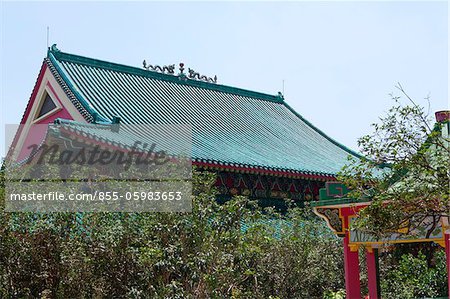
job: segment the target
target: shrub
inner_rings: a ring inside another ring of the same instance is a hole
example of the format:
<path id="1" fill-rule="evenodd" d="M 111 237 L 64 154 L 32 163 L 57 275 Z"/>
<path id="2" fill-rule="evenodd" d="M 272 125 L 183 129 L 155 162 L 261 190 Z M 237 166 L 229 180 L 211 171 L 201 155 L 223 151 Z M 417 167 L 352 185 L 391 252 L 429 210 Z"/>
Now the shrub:
<path id="1" fill-rule="evenodd" d="M 382 267 L 382 274 L 381 281 L 382 295 L 387 298 L 399 299 L 433 297 L 443 297 L 447 296 L 447 277 L 445 252 L 441 249 L 434 252 L 434 266 L 428 265 L 427 258 L 421 251 L 416 255 L 409 253 L 400 255 L 399 260 L 392 256 L 388 257 L 388 261 L 385 261 Z"/>
<path id="2" fill-rule="evenodd" d="M 326 289 L 337 289 L 343 285 L 343 271 L 341 241 L 330 233 L 321 220 L 316 218 L 307 210 L 293 208 L 284 216 L 270 209 L 263 210 L 251 201 L 242 197 L 236 197 L 221 205 L 216 202 L 216 195 L 212 187 L 215 177 L 207 173 L 196 173 L 194 177 L 193 213 L 64 213 L 42 214 L 0 212 L 0 297 L 7 298 L 238 298 L 320 298 Z"/>

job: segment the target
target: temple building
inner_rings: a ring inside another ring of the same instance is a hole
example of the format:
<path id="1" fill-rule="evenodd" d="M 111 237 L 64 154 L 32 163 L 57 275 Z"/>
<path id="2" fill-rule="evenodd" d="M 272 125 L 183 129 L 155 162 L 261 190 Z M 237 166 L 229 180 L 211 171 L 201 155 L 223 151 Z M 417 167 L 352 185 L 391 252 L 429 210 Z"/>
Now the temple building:
<path id="1" fill-rule="evenodd" d="M 22 127 L 14 141 L 15 160 L 20 160 L 30 154 L 28 147 L 30 143 L 38 144 L 44 137 L 45 132 L 29 129 L 30 125 L 54 123 L 56 121 L 70 121 L 72 125 L 89 123 L 110 124 L 118 120 L 125 124 L 188 124 L 192 126 L 192 165 L 218 173 L 216 185 L 222 197 L 242 194 L 259 201 L 263 205 L 283 205 L 283 198 L 291 199 L 301 205 L 306 201 L 318 200 L 319 191 L 327 181 L 334 181 L 338 172 L 347 161 L 349 154 L 358 158 L 358 154 L 335 141 L 305 119 L 287 104 L 282 94 L 273 95 L 217 84 L 217 77 L 211 78 L 200 75 L 190 68 L 186 70 L 182 62 L 177 68 L 173 65 L 163 67 L 150 65 L 143 61 L 143 67 L 133 67 L 61 52 L 55 45 L 50 48 L 40 70 L 36 83 L 21 121 Z"/>
<path id="2" fill-rule="evenodd" d="M 450 228 L 448 219 L 438 219 L 438 223 L 424 221 L 420 226 L 431 233 L 415 240 L 405 239 L 401 234 L 393 234 L 391 238 L 380 241 L 351 228 L 351 223 L 357 216 L 359 210 L 370 204 L 368 200 L 348 198 L 346 187 L 337 182 L 336 175 L 348 161 L 349 156 L 361 158 L 358 154 L 332 139 L 305 119 L 288 105 L 282 94 L 273 95 L 217 84 L 217 77 L 203 76 L 182 64 L 159 67 L 143 62 L 143 67 L 128 66 L 62 52 L 53 45 L 44 59 L 34 87 L 8 155 L 9 159 L 20 162 L 33 155 L 30 145 L 42 144 L 48 135 L 48 124 L 59 124 L 90 140 L 96 140 L 105 145 L 128 147 L 131 141 L 125 136 L 115 139 L 116 125 L 189 125 L 192 142 L 190 162 L 200 170 L 208 170 L 217 174 L 216 186 L 222 199 L 237 195 L 244 195 L 259 201 L 261 205 L 285 208 L 285 199 L 290 199 L 301 207 L 307 202 L 336 235 L 343 238 L 347 299 L 361 298 L 358 251 L 360 246 L 365 247 L 370 298 L 380 298 L 377 258 L 378 249 L 383 245 L 410 242 L 435 242 L 446 248 L 447 266 L 450 272 Z M 448 141 L 450 117 L 448 110 L 436 113 L 439 132 Z M 90 124 L 100 124 L 100 131 L 89 129 Z M 182 131 L 175 138 L 185 138 Z"/>

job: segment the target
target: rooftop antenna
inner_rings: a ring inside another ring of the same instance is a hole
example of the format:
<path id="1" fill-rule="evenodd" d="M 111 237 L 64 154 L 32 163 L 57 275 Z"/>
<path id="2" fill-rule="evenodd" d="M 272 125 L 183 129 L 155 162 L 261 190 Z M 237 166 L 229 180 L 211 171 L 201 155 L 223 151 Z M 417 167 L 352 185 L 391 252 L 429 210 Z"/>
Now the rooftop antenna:
<path id="1" fill-rule="evenodd" d="M 49 26 L 47 26 L 47 50 L 49 47 Z"/>
<path id="2" fill-rule="evenodd" d="M 285 85 L 285 81 L 283 78 L 282 83 L 282 91 L 283 97 L 285 94 L 285 88 L 284 90 Z"/>

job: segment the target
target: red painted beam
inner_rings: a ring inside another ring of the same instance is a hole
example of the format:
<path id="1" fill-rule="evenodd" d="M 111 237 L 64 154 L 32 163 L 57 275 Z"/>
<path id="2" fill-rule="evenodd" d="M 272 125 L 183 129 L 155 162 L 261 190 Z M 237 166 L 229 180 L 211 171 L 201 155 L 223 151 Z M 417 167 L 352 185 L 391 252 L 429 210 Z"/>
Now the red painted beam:
<path id="1" fill-rule="evenodd" d="M 450 233 L 447 233 L 443 236 L 445 236 L 445 241 L 446 259 L 447 268 L 448 284 L 448 295 L 450 299 Z"/>
<path id="2" fill-rule="evenodd" d="M 361 299 L 360 277 L 359 266 L 359 262 L 358 251 L 351 251 L 349 246 L 349 233 L 347 232 L 344 239 L 343 243 L 344 247 L 344 264 L 345 274 L 346 296 L 347 299 Z"/>
<path id="3" fill-rule="evenodd" d="M 349 206 L 341 208 L 341 214 L 344 216 L 353 216 L 357 214 L 362 209 L 368 206 L 370 204 L 366 203 L 368 204 L 364 204 L 356 206 Z"/>
<path id="4" fill-rule="evenodd" d="M 378 280 L 377 269 L 377 260 L 376 262 L 377 257 L 375 251 L 377 249 L 367 249 L 366 252 L 366 260 L 368 277 L 368 281 L 369 299 L 379 299 L 378 292 L 378 285 L 377 278 Z"/>

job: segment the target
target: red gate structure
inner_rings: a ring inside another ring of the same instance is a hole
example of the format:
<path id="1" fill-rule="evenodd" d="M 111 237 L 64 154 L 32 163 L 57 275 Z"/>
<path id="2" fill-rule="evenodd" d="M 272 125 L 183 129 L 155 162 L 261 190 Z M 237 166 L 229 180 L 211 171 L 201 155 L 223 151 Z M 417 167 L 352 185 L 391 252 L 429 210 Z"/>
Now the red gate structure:
<path id="1" fill-rule="evenodd" d="M 338 182 L 326 182 L 325 188 L 320 189 L 319 197 L 319 201 L 310 202 L 315 214 L 324 219 L 331 230 L 338 236 L 343 238 L 346 293 L 347 299 L 357 299 L 361 298 L 359 261 L 358 251 L 360 247 L 364 247 L 366 254 L 366 259 L 368 278 L 369 299 L 380 299 L 380 294 L 377 269 L 377 259 L 378 249 L 387 244 L 409 243 L 430 242 L 434 242 L 445 248 L 446 253 L 447 273 L 450 273 L 450 236 L 449 215 L 445 215 L 441 217 L 429 217 L 420 221 L 419 226 L 422 229 L 406 233 L 400 230 L 398 232 L 390 233 L 389 236 L 382 239 L 378 239 L 373 236 L 352 228 L 352 223 L 358 216 L 358 212 L 362 209 L 371 204 L 369 199 L 364 200 L 351 198 L 347 197 L 348 191 L 345 186 Z M 439 125 L 441 132 L 441 137 L 448 141 L 450 128 L 450 111 L 440 111 L 436 113 L 436 119 Z M 448 275 L 448 284 L 450 285 L 450 275 Z M 449 298 L 450 296 L 450 287 L 449 288 Z"/>

